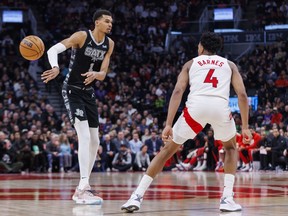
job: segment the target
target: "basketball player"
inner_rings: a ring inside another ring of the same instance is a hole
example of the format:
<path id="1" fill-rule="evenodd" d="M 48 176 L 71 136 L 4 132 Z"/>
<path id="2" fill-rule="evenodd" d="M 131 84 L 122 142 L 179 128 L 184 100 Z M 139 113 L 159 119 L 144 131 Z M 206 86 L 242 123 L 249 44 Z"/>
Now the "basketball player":
<path id="1" fill-rule="evenodd" d="M 99 144 L 99 129 L 98 115 L 93 87 L 96 80 L 104 80 L 107 72 L 111 56 L 114 46 L 114 42 L 105 35 L 111 33 L 113 19 L 110 12 L 102 9 L 96 11 L 93 16 L 93 20 L 95 24 L 94 30 L 90 31 L 77 31 L 68 38 L 53 46 L 47 51 L 48 59 L 52 69 L 43 72 L 42 76 L 42 80 L 46 83 L 55 78 L 59 73 L 58 58 L 58 54 L 69 48 L 72 48 L 70 63 L 69 68 L 69 73 L 63 83 L 62 94 L 68 115 L 76 130 L 78 136 L 79 144 L 78 154 L 80 171 L 80 181 L 72 198 L 78 204 L 101 204 L 103 200 L 94 194 L 90 187 L 89 179 L 96 157 Z"/>
<path id="2" fill-rule="evenodd" d="M 221 38 L 217 35 L 213 33 L 204 33 L 201 38 L 198 47 L 198 52 L 199 56 L 185 63 L 180 73 L 175 87 L 170 100 L 165 128 L 163 129 L 162 136 L 165 146 L 156 156 L 152 161 L 146 173 L 142 178 L 137 188 L 133 193 L 130 198 L 120 209 L 130 212 L 139 210 L 144 194 L 157 174 L 162 170 L 164 164 L 177 150 L 187 139 L 193 139 L 203 128 L 208 122 L 213 127 L 214 131 L 215 139 L 222 141 L 226 152 L 225 161 L 224 191 L 220 203 L 220 211 L 241 211 L 241 206 L 233 201 L 233 189 L 237 163 L 237 153 L 235 136 L 236 132 L 235 122 L 232 117 L 228 103 L 229 102 L 230 84 L 231 82 L 238 96 L 240 109 L 242 120 L 242 131 L 243 135 L 247 140 L 251 140 L 251 134 L 248 128 L 248 102 L 245 88 L 240 74 L 236 65 L 232 62 L 215 54 L 221 47 Z M 190 92 L 188 96 L 184 110 L 172 128 L 172 124 L 183 94 L 188 84 L 190 85 Z"/>

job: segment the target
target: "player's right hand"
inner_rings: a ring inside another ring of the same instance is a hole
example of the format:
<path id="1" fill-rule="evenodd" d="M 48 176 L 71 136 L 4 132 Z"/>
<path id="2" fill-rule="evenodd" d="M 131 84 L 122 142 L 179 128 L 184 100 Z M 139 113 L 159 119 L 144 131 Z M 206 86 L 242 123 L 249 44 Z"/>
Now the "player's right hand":
<path id="1" fill-rule="evenodd" d="M 56 77 L 57 77 L 57 76 L 60 72 L 60 71 L 58 67 L 53 67 L 52 69 L 44 71 L 41 76 L 41 80 L 42 79 L 44 83 L 48 83 L 48 82 Z"/>
<path id="2" fill-rule="evenodd" d="M 167 125 L 166 125 L 162 132 L 162 139 L 164 143 L 165 143 L 172 139 L 173 137 L 173 131 L 171 126 Z"/>

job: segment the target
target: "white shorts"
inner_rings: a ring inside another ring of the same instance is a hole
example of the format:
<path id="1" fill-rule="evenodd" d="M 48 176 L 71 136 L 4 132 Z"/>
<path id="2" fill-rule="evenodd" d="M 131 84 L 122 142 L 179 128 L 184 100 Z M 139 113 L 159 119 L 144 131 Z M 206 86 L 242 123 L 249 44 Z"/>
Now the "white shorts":
<path id="1" fill-rule="evenodd" d="M 236 129 L 234 120 L 231 114 L 230 108 L 227 100 L 220 98 L 206 96 L 208 97 L 195 97 L 192 102 L 190 102 L 188 107 L 185 107 L 182 113 L 176 122 L 173 127 L 173 141 L 178 144 L 183 144 L 187 139 L 192 139 L 204 128 L 207 123 L 211 124 L 214 131 L 214 137 L 216 140 L 227 141 L 234 137 L 236 134 Z"/>

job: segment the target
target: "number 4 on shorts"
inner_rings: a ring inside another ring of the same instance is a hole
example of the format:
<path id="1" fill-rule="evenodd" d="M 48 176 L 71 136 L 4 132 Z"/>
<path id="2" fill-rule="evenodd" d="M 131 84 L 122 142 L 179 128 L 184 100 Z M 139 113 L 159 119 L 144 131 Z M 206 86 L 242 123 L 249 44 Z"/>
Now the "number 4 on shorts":
<path id="1" fill-rule="evenodd" d="M 217 77 L 212 77 L 213 73 L 214 73 L 215 69 L 210 69 L 208 72 L 208 73 L 204 81 L 204 83 L 212 83 L 212 87 L 217 88 L 218 81 Z"/>

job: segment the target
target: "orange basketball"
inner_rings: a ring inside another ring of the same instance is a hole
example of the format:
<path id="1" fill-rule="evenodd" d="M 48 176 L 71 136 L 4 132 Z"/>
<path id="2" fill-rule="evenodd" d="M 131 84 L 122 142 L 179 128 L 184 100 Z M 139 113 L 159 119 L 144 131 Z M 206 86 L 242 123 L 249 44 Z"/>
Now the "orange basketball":
<path id="1" fill-rule="evenodd" d="M 37 36 L 33 35 L 30 35 L 26 37 L 20 42 L 19 48 L 20 54 L 21 52 L 22 57 L 28 60 L 36 60 L 40 58 L 43 55 L 45 48 L 43 41 Z"/>

